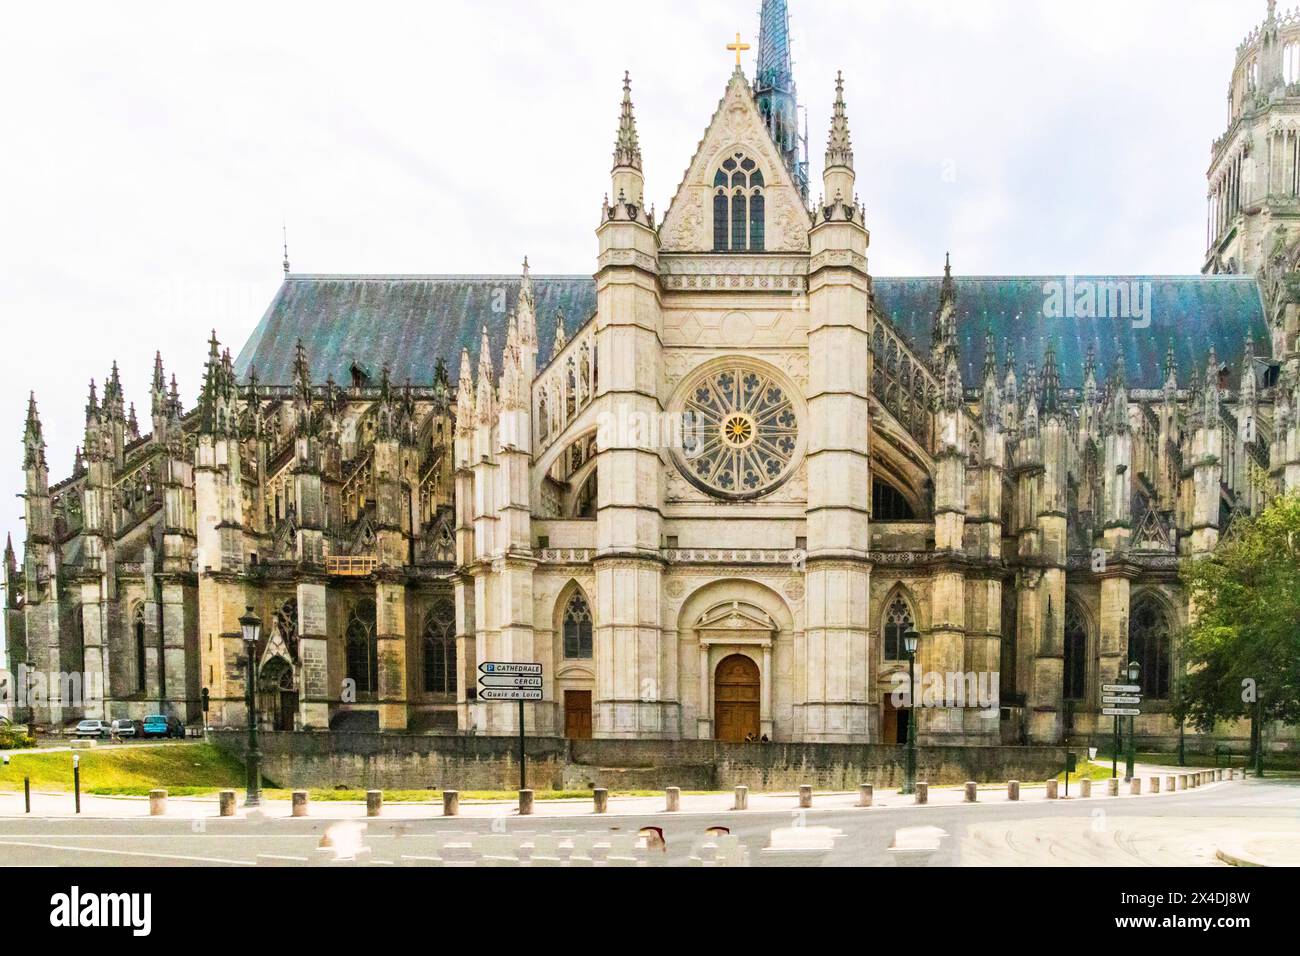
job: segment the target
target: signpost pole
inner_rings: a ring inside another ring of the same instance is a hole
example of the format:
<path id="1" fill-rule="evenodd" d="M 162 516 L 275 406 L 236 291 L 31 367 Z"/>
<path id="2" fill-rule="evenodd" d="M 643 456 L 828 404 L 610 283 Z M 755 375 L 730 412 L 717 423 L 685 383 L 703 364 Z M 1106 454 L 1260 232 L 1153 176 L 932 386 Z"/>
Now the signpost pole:
<path id="1" fill-rule="evenodd" d="M 1116 715 L 1114 722 L 1112 752 L 1112 778 L 1117 777 L 1117 769 L 1118 753 L 1120 745 L 1120 732 L 1119 730 L 1120 718 Z"/>
<path id="2" fill-rule="evenodd" d="M 518 701 L 519 719 L 519 753 L 520 783 L 519 790 L 527 790 L 526 779 L 525 725 L 525 711 L 524 700 Z"/>

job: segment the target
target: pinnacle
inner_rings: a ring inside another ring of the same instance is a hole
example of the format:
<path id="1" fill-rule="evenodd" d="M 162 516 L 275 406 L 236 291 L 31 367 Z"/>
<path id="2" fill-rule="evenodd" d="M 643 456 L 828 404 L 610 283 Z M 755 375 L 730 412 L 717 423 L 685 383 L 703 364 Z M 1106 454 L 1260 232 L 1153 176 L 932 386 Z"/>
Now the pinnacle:
<path id="1" fill-rule="evenodd" d="M 826 167 L 839 166 L 853 169 L 853 153 L 843 93 L 844 84 L 842 73 L 837 73 L 836 92 L 825 163 Z"/>
<path id="2" fill-rule="evenodd" d="M 625 167 L 642 170 L 642 158 L 636 126 L 631 93 L 630 73 L 625 72 L 621 110 L 614 154 L 614 168 Z"/>

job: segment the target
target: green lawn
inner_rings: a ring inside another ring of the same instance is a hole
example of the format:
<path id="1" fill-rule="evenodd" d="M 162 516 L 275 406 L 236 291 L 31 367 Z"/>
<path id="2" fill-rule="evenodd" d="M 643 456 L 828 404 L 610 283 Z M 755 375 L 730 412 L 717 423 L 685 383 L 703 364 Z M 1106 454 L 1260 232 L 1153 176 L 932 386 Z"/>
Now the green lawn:
<path id="1" fill-rule="evenodd" d="M 237 758 L 206 744 L 171 744 L 142 747 L 121 747 L 103 746 L 75 752 L 80 756 L 81 785 L 84 793 L 104 795 L 146 794 L 150 788 L 162 787 L 179 796 L 243 786 L 244 766 Z M 0 790 L 22 790 L 24 777 L 30 777 L 33 790 L 71 790 L 73 786 L 72 752 L 9 751 L 10 766 L 0 766 Z"/>
<path id="2" fill-rule="evenodd" d="M 1094 780 L 1109 779 L 1112 774 L 1112 769 L 1109 763 L 1103 764 L 1098 762 L 1094 763 L 1083 761 L 1078 766 L 1078 772 L 1069 775 L 1069 782 L 1072 786 L 1084 779 Z M 1056 779 L 1062 783 L 1066 783 L 1066 775 L 1063 771 Z M 1124 774 L 1122 762 L 1120 768 L 1120 775 Z"/>
<path id="3" fill-rule="evenodd" d="M 171 796 L 210 795 L 222 789 L 242 790 L 245 785 L 245 768 L 238 758 L 207 744 L 169 744 L 144 747 L 115 747 L 108 745 L 79 751 L 82 789 L 86 794 L 112 796 L 145 796 L 153 788 L 166 788 Z M 72 752 L 10 751 L 10 766 L 0 766 L 0 791 L 21 791 L 24 777 L 30 777 L 33 790 L 71 791 L 73 787 Z M 442 802 L 442 790 L 385 790 L 384 799 L 388 802 Z M 312 801 L 365 801 L 366 795 L 363 789 L 310 789 Z M 517 801 L 516 791 L 461 791 L 461 801 Z M 591 790 L 537 790 L 534 800 L 591 799 Z M 275 782 L 267 780 L 264 794 L 270 799 L 289 799 L 290 790 L 278 789 Z M 615 790 L 610 796 L 663 796 L 662 791 Z"/>

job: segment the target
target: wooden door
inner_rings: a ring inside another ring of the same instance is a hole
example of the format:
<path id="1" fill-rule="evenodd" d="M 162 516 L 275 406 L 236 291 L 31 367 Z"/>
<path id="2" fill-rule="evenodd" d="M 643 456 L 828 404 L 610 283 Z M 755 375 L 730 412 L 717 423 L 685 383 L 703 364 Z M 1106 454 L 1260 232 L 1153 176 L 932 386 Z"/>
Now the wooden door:
<path id="1" fill-rule="evenodd" d="M 294 732 L 298 707 L 298 695 L 295 691 L 281 690 L 279 696 L 279 710 L 277 730 L 285 732 Z"/>
<path id="2" fill-rule="evenodd" d="M 728 742 L 743 742 L 748 735 L 757 739 L 760 733 L 760 711 L 761 679 L 758 665 L 745 655 L 736 655 L 722 660 L 715 672 L 715 739 Z"/>
<path id="3" fill-rule="evenodd" d="M 585 740 L 592 738 L 592 691 L 584 691 L 566 690 L 564 695 L 565 715 L 565 736 L 569 739 Z"/>

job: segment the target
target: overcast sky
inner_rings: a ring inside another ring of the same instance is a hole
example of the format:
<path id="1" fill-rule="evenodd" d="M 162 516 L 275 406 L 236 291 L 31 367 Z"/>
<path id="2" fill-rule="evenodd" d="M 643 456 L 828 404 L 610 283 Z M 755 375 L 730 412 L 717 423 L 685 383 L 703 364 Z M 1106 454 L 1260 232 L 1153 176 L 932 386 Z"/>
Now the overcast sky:
<path id="1" fill-rule="evenodd" d="M 649 199 L 663 215 L 735 65 L 725 47 L 737 30 L 756 47 L 759 1 L 455 0 L 417 3 L 261 3 L 9 3 L 0 42 L 0 306 L 6 338 L 0 364 L 0 535 L 11 531 L 21 550 L 21 434 L 28 390 L 38 393 L 54 480 L 67 476 L 81 435 L 87 384 L 119 359 L 127 392 L 148 429 L 148 382 L 155 349 L 178 376 L 187 409 L 197 393 L 210 328 L 237 352 L 274 294 L 281 276 L 281 223 L 286 222 L 294 272 L 512 273 L 526 253 L 539 273 L 591 273 L 598 211 L 606 189 L 624 69 L 631 70 Z M 958 274 L 1196 273 L 1205 248 L 1205 179 L 1210 143 L 1226 126 L 1226 90 L 1238 42 L 1265 14 L 1261 0 L 790 0 L 796 78 L 810 117 L 815 194 L 837 68 L 844 71 L 860 192 L 872 231 L 871 268 L 878 275 L 934 274 L 950 248 Z"/>

